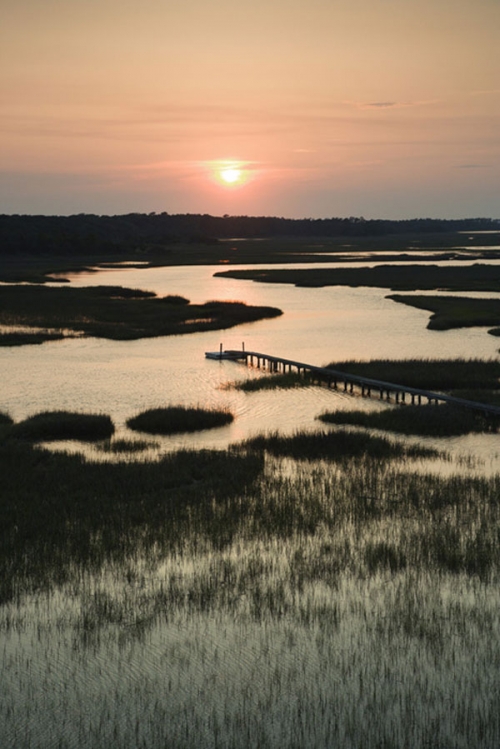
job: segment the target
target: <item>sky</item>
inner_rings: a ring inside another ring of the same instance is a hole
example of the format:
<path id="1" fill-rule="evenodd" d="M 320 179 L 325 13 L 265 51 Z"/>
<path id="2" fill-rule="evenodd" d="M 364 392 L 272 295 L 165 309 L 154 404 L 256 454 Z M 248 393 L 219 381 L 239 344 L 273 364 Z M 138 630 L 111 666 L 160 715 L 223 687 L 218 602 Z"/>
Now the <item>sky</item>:
<path id="1" fill-rule="evenodd" d="M 157 212 L 303 217 L 362 216 L 366 218 L 460 217 L 500 217 L 500 0 L 195 0 L 2 0 L 0 39 L 0 213 L 47 214 Z"/>

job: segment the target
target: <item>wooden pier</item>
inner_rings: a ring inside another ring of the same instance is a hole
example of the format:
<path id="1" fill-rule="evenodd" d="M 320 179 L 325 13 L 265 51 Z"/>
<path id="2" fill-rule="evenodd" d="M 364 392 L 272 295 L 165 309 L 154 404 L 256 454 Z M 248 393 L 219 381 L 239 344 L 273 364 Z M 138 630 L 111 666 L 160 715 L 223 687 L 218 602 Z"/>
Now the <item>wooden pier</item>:
<path id="1" fill-rule="evenodd" d="M 500 407 L 425 390 L 351 374 L 330 368 L 316 366 L 259 352 L 242 350 L 226 350 L 227 358 L 274 373 L 296 372 L 310 377 L 313 383 L 323 384 L 330 388 L 353 394 L 358 393 L 367 397 L 379 397 L 379 399 L 402 404 L 407 403 L 420 405 L 445 403 L 481 412 L 485 415 L 491 415 L 500 416 Z"/>

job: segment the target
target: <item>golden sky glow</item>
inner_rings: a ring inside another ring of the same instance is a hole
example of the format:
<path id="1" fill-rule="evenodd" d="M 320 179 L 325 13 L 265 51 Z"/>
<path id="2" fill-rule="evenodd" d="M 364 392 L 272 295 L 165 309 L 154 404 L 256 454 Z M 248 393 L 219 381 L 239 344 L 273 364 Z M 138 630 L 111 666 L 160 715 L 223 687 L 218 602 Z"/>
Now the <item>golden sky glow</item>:
<path id="1" fill-rule="evenodd" d="M 394 217 L 500 215 L 500 59 L 497 36 L 500 25 L 499 0 L 286 0 L 243 2 L 237 0 L 162 2 L 155 0 L 69 0 L 3 0 L 0 33 L 0 211 L 10 213 L 51 213 L 155 211 L 312 216 L 356 215 Z M 227 163 L 227 176 L 241 174 L 231 182 L 210 165 Z"/>

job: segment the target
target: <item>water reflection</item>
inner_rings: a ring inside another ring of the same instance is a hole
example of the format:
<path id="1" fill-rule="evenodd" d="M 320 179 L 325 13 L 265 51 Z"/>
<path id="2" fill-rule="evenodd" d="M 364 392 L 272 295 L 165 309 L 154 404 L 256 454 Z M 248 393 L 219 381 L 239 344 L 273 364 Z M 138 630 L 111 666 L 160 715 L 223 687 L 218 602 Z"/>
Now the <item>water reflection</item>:
<path id="1" fill-rule="evenodd" d="M 299 288 L 283 284 L 264 284 L 213 276 L 220 266 L 179 266 L 167 268 L 124 268 L 77 274 L 70 278 L 74 286 L 106 284 L 148 289 L 161 295 L 180 294 L 199 304 L 211 299 L 242 300 L 250 304 L 278 306 L 285 313 L 279 318 L 252 323 L 224 331 L 130 341 L 113 341 L 85 338 L 1 350 L 2 384 L 0 408 L 17 421 L 40 411 L 65 409 L 110 414 L 117 428 L 117 439 L 138 439 L 125 426 L 126 419 L 148 408 L 177 404 L 210 407 L 228 407 L 236 416 L 234 423 L 221 429 L 160 439 L 162 450 L 209 447 L 217 449 L 263 431 L 318 428 L 315 418 L 323 409 L 354 407 L 352 397 L 320 388 L 247 394 L 224 388 L 228 381 L 261 376 L 260 372 L 232 362 L 206 361 L 204 351 L 217 350 L 221 341 L 228 348 L 240 348 L 244 341 L 247 348 L 318 365 L 353 358 L 435 358 L 472 357 L 491 358 L 497 355 L 498 340 L 478 328 L 442 332 L 425 329 L 430 313 L 388 300 L 386 289 L 337 287 Z M 498 439 L 491 435 L 457 440 L 455 449 L 495 455 Z M 369 409 L 381 407 L 375 400 L 356 398 L 356 406 Z"/>

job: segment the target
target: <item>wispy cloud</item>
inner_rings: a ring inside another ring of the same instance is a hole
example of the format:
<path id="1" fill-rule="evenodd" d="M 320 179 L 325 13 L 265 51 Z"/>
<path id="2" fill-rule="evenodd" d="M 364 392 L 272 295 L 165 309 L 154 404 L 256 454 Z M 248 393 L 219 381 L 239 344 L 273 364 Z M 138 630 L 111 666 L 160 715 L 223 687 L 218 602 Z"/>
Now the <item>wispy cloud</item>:
<path id="1" fill-rule="evenodd" d="M 397 102 L 370 102 L 366 104 L 365 103 L 365 108 L 390 108 L 395 107 L 397 106 Z"/>
<path id="2" fill-rule="evenodd" d="M 476 169 L 491 168 L 492 164 L 476 163 L 465 163 L 467 164 L 462 164 L 456 165 L 452 168 L 459 169 Z"/>

